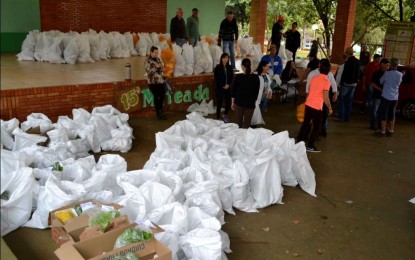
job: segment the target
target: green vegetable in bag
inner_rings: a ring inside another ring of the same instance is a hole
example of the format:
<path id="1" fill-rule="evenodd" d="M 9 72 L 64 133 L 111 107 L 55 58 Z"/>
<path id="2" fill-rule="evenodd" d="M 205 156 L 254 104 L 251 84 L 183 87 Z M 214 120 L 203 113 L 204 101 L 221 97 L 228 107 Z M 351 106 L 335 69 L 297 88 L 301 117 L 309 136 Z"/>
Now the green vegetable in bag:
<path id="1" fill-rule="evenodd" d="M 9 200 L 10 196 L 10 195 L 9 191 L 5 190 L 1 195 L 1 197 L 0 195 L 1 200 Z"/>
<path id="2" fill-rule="evenodd" d="M 55 162 L 53 165 L 52 171 L 63 171 L 63 167 L 58 163 L 60 162 Z"/>
<path id="3" fill-rule="evenodd" d="M 120 217 L 120 213 L 117 211 L 109 211 L 107 212 L 102 212 L 98 213 L 95 217 L 90 220 L 90 226 L 93 226 L 98 225 L 101 230 L 103 233 L 110 223 L 112 219 L 119 217 Z"/>
<path id="4" fill-rule="evenodd" d="M 124 256 L 117 256 L 112 259 L 114 260 L 139 260 L 139 259 L 135 254 L 130 252 L 131 253 L 129 253 Z"/>
<path id="5" fill-rule="evenodd" d="M 140 242 L 146 240 L 152 239 L 154 235 L 150 232 L 142 231 L 143 230 L 138 230 L 134 228 L 128 228 L 119 236 L 118 237 L 115 243 L 114 248 L 115 249 L 120 248 L 129 244 L 134 243 Z"/>

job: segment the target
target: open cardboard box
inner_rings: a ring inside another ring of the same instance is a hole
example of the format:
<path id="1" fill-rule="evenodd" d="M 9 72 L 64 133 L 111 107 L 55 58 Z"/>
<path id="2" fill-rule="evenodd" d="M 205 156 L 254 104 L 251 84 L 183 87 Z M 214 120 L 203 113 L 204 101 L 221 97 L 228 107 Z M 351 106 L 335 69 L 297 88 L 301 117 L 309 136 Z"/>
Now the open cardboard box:
<path id="1" fill-rule="evenodd" d="M 95 237 L 105 234 L 99 228 L 89 227 L 89 216 L 86 214 L 84 214 L 69 220 L 64 224 L 56 217 L 55 212 L 56 212 L 70 208 L 73 208 L 78 205 L 90 202 L 97 206 L 111 206 L 117 210 L 123 207 L 122 206 L 114 203 L 106 204 L 101 203 L 95 200 L 87 200 L 78 202 L 62 207 L 50 212 L 50 220 L 52 239 L 60 246 L 68 242 L 74 243 Z M 127 216 L 122 216 L 112 220 L 111 226 L 109 230 L 117 229 L 123 227 L 128 226 L 130 223 Z M 156 228 L 150 228 L 153 234 L 165 231 L 160 227 L 153 223 Z"/>
<path id="2" fill-rule="evenodd" d="M 122 206 L 114 203 L 108 204 L 103 204 L 95 200 L 86 200 L 64 206 L 55 210 L 50 213 L 49 219 L 52 231 L 52 238 L 59 246 L 69 241 L 76 242 L 80 241 L 80 236 L 89 225 L 89 215 L 85 214 L 78 216 L 69 220 L 64 224 L 56 217 L 55 213 L 59 211 L 71 208 L 74 208 L 78 205 L 87 203 L 91 202 L 94 206 L 100 206 L 104 205 L 106 206 L 110 206 L 117 210 L 123 207 Z M 124 226 L 129 224 L 128 219 L 125 215 L 113 220 L 118 220 L 118 227 L 124 225 Z"/>
<path id="3" fill-rule="evenodd" d="M 130 224 L 130 225 L 110 231 L 99 236 L 75 243 L 69 242 L 65 244 L 55 251 L 57 257 L 62 260 L 109 260 L 117 256 L 122 256 L 131 252 L 138 256 L 140 260 L 146 260 L 153 259 L 157 253 L 158 256 L 157 260 L 172 260 L 172 253 L 169 249 L 156 239 L 153 239 L 137 243 L 133 243 L 115 250 L 113 250 L 117 237 L 121 234 L 128 228 L 135 227 L 136 224 Z"/>

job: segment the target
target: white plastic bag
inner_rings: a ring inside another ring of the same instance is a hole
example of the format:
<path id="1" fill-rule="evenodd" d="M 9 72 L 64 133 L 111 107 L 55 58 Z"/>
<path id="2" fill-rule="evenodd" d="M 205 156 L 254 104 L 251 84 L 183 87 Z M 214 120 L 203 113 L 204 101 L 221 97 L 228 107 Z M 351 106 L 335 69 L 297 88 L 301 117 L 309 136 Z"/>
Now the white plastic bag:
<path id="1" fill-rule="evenodd" d="M 125 32 L 124 35 L 126 42 L 128 46 L 129 51 L 131 56 L 137 56 L 138 54 L 134 46 L 133 35 L 129 32 Z"/>
<path id="2" fill-rule="evenodd" d="M 199 228 L 206 228 L 218 231 L 221 229 L 221 223 L 216 218 L 209 215 L 202 211 L 199 207 L 193 207 L 188 209 L 188 230 L 190 231 Z"/>
<path id="3" fill-rule="evenodd" d="M 17 56 L 19 61 L 35 61 L 34 54 L 37 38 L 37 34 L 38 36 L 39 32 L 38 30 L 34 30 L 29 32 L 22 44 L 21 51 L 20 53 L 15 56 Z"/>
<path id="4" fill-rule="evenodd" d="M 7 173 L 3 172 L 1 174 L 1 194 L 8 193 L 8 200 L 1 200 L 1 236 L 3 236 L 26 223 L 30 217 L 32 208 L 33 190 L 36 184 L 33 173 L 33 168 L 25 167 L 16 171 Z"/>
<path id="5" fill-rule="evenodd" d="M 89 63 L 96 62 L 91 58 L 90 53 L 90 49 L 89 36 L 86 34 L 81 34 L 77 39 L 76 37 L 76 42 L 78 46 L 79 51 L 79 55 L 77 61 L 81 63 Z"/>
<path id="6" fill-rule="evenodd" d="M 188 229 L 188 221 L 187 217 L 188 217 L 187 209 L 188 208 L 177 202 L 167 204 L 150 212 L 149 217 L 150 220 L 160 226 L 166 231 L 170 230 L 175 232 L 186 233 Z"/>
<path id="7" fill-rule="evenodd" d="M 78 45 L 76 41 L 76 38 L 72 38 L 69 42 L 64 51 L 64 58 L 66 63 L 71 64 L 75 64 L 78 58 L 79 54 L 79 49 Z"/>
<path id="8" fill-rule="evenodd" d="M 210 260 L 220 260 L 222 255 L 222 243 L 221 236 L 218 231 L 213 230 L 204 228 L 195 229 L 180 237 L 180 246 L 186 255 L 189 259 Z"/>
<path id="9" fill-rule="evenodd" d="M 13 147 L 13 151 L 18 151 L 22 149 L 27 147 L 34 146 L 39 143 L 47 141 L 47 137 L 33 134 L 28 134 L 24 132 L 21 129 L 17 128 L 13 131 L 13 133 L 15 137 L 15 142 Z"/>
<path id="10" fill-rule="evenodd" d="M 40 188 L 38 199 L 38 205 L 36 210 L 33 214 L 32 217 L 24 226 L 28 227 L 35 228 L 43 229 L 48 227 L 48 220 L 49 212 L 64 206 L 82 199 L 86 192 L 84 188 L 81 184 L 74 183 L 66 181 L 59 182 L 59 181 L 53 179 L 49 179 L 45 184 L 45 186 Z"/>
<path id="11" fill-rule="evenodd" d="M 234 183 L 231 188 L 231 190 L 233 201 L 233 207 L 234 207 L 242 211 L 249 212 L 257 212 L 257 205 L 251 193 L 249 185 L 249 175 L 246 169 L 242 163 L 238 160 L 236 160 L 233 165 L 234 169 L 235 178 Z"/>
<path id="12" fill-rule="evenodd" d="M 295 144 L 289 152 L 291 157 L 292 163 L 292 171 L 294 175 L 295 175 L 300 186 L 304 191 L 313 196 L 316 197 L 315 191 L 316 187 L 315 174 L 309 163 L 304 142 L 300 142 Z"/>
<path id="13" fill-rule="evenodd" d="M 21 128 L 25 132 L 31 128 L 40 127 L 40 133 L 44 133 L 53 128 L 52 123 L 52 122 L 45 114 L 41 113 L 33 113 L 27 116 L 27 121 L 23 122 L 22 121 Z"/>
<path id="14" fill-rule="evenodd" d="M 48 48 L 44 58 L 44 61 L 48 61 L 51 63 L 57 64 L 61 64 L 65 63 L 65 60 L 64 60 L 62 51 L 61 46 L 62 38 L 58 36 L 53 38 L 53 42 L 49 48 Z"/>

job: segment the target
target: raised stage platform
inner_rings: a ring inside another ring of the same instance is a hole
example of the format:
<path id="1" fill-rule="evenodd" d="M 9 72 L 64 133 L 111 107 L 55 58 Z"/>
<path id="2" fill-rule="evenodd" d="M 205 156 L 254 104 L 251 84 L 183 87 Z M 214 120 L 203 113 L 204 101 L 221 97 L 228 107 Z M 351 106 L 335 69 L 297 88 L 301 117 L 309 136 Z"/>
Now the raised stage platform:
<path id="1" fill-rule="evenodd" d="M 20 120 L 26 120 L 26 116 L 34 112 L 44 113 L 54 121 L 61 115 L 71 115 L 73 108 L 84 108 L 91 112 L 93 107 L 110 104 L 125 112 L 135 115 L 152 113 L 152 96 L 148 88 L 144 75 L 144 66 L 145 57 L 134 57 L 119 59 L 112 59 L 89 63 L 72 65 L 68 64 L 51 64 L 46 62 L 26 61 L 17 61 L 15 54 L 1 54 L 1 119 L 5 120 L 16 117 Z M 170 81 L 176 90 L 173 96 L 167 95 L 166 101 L 168 105 L 166 110 L 186 110 L 189 105 L 195 102 L 199 102 L 203 99 L 214 99 L 214 84 L 213 73 L 183 77 L 171 78 Z M 125 81 L 125 66 L 129 62 L 132 67 L 132 81 Z"/>

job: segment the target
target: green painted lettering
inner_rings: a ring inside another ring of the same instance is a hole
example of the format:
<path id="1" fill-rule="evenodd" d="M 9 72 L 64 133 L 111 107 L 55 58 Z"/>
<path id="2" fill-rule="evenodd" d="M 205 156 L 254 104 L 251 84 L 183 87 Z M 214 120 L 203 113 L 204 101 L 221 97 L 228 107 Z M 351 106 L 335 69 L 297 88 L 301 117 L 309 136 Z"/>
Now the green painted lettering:
<path id="1" fill-rule="evenodd" d="M 177 105 L 178 104 L 182 102 L 183 94 L 181 91 L 177 91 L 174 95 L 174 101 Z"/>
<path id="2" fill-rule="evenodd" d="M 168 92 L 166 92 L 167 99 L 167 103 L 169 106 L 172 102 L 172 95 Z"/>
<path id="3" fill-rule="evenodd" d="M 144 89 L 140 92 L 143 94 L 143 108 L 146 108 L 148 103 L 150 106 L 154 106 L 154 98 L 150 90 L 151 89 Z"/>
<path id="4" fill-rule="evenodd" d="M 183 98 L 183 102 L 187 102 L 186 103 L 192 102 L 192 95 L 191 90 L 186 90 Z"/>

